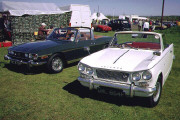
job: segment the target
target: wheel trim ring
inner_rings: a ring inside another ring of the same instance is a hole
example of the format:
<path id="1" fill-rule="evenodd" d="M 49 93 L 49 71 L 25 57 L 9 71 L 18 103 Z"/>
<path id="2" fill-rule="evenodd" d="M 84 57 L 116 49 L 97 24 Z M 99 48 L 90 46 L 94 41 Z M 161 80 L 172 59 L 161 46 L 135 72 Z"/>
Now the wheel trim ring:
<path id="1" fill-rule="evenodd" d="M 156 90 L 154 94 L 153 93 L 153 98 L 154 102 L 157 102 L 160 96 L 160 91 L 161 87 L 160 89 L 160 83 L 158 81 L 156 85 Z"/>
<path id="2" fill-rule="evenodd" d="M 54 58 L 52 61 L 52 69 L 56 71 L 60 71 L 62 69 L 63 65 L 62 60 L 59 58 Z"/>

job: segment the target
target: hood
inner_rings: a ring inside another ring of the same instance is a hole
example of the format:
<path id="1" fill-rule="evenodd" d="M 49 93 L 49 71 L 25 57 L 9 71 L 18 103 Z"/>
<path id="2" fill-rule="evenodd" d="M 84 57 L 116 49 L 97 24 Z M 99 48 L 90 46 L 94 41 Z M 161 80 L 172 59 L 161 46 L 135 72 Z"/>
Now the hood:
<path id="1" fill-rule="evenodd" d="M 154 58 L 153 51 L 144 50 L 126 49 L 112 48 L 108 48 L 106 49 L 105 49 L 90 55 L 81 60 L 81 62 L 92 67 L 105 69 L 109 69 L 125 71 L 133 72 L 134 71 L 139 71 L 149 69 L 149 65 L 151 61 L 153 61 Z"/>
<path id="2" fill-rule="evenodd" d="M 46 40 L 44 41 L 32 42 L 19 45 L 11 47 L 10 50 L 17 51 L 17 52 L 32 53 L 38 53 L 36 52 L 52 47 L 56 47 L 54 46 L 60 45 L 65 43 L 67 42 L 61 41 L 56 41 Z"/>

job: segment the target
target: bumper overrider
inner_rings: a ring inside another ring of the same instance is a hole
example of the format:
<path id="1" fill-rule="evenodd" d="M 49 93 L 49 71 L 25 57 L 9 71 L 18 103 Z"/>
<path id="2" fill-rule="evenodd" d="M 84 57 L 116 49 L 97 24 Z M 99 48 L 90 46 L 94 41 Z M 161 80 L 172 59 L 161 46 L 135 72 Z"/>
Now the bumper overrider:
<path id="1" fill-rule="evenodd" d="M 82 85 L 86 87 L 89 87 L 90 90 L 94 89 L 98 89 L 100 87 L 104 87 L 113 88 L 121 90 L 125 93 L 125 95 L 132 97 L 135 96 L 144 97 L 148 97 L 153 95 L 153 94 L 156 90 L 156 88 L 144 87 L 135 86 L 132 82 L 132 84 L 124 84 L 115 82 L 111 82 L 102 80 L 94 79 L 87 79 L 80 77 L 78 77 L 78 80 L 81 84 Z"/>
<path id="2" fill-rule="evenodd" d="M 36 62 L 32 60 L 26 61 L 15 59 L 7 55 L 5 55 L 4 58 L 6 60 L 10 60 L 11 62 L 11 63 L 19 65 L 23 64 L 33 66 L 38 66 L 48 63 L 46 61 L 40 62 Z"/>

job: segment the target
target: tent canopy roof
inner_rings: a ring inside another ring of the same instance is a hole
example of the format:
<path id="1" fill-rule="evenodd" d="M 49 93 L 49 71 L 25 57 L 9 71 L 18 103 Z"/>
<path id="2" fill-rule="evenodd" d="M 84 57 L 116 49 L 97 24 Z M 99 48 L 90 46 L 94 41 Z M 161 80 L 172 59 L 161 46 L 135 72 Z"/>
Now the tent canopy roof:
<path id="1" fill-rule="evenodd" d="M 99 20 L 108 19 L 110 18 L 108 18 L 101 13 L 100 13 L 98 17 L 97 14 L 98 13 L 93 13 L 91 17 L 92 21 L 94 19 L 95 20 Z"/>
<path id="2" fill-rule="evenodd" d="M 11 14 L 9 15 L 16 16 L 21 16 L 25 14 L 33 15 L 46 14 L 59 14 L 63 13 L 59 8 L 58 6 L 53 3 L 38 3 L 22 2 L 17 2 L 7 1 L 4 1 L 0 2 L 0 12 L 8 12 Z"/>

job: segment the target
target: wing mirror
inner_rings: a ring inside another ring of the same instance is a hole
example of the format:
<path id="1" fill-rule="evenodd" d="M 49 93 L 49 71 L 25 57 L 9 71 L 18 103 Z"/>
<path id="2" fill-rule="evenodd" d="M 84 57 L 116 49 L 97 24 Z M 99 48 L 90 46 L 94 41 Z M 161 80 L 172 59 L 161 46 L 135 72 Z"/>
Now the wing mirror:
<path id="1" fill-rule="evenodd" d="M 152 53 L 154 54 L 152 55 L 160 56 L 161 54 L 161 52 L 157 51 Z"/>
<path id="2" fill-rule="evenodd" d="M 90 53 L 90 48 L 88 47 L 84 47 L 84 51 L 88 51 L 89 55 Z"/>

